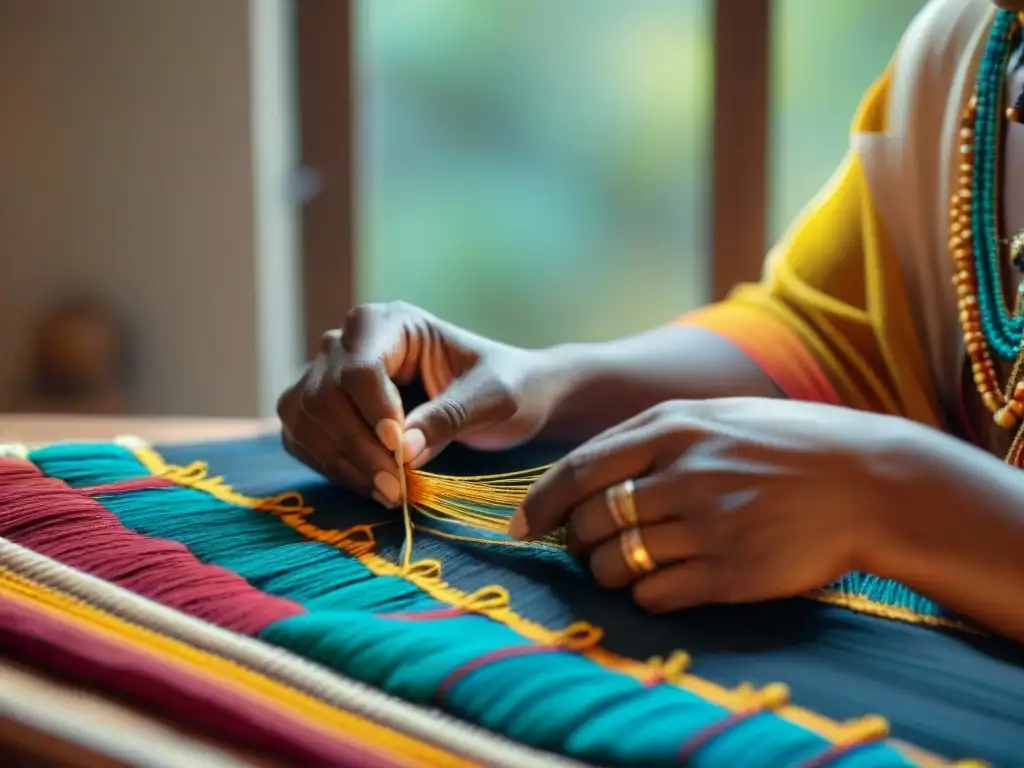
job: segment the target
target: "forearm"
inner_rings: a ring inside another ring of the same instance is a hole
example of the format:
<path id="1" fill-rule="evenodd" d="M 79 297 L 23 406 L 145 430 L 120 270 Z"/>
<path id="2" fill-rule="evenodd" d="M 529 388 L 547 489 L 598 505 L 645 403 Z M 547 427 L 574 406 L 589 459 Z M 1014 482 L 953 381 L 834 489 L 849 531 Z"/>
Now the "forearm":
<path id="1" fill-rule="evenodd" d="M 703 329 L 681 325 L 670 325 L 613 342 L 566 345 L 548 351 L 558 385 L 556 404 L 543 436 L 558 440 L 583 440 L 654 405 L 668 400 L 728 397 L 782 397 L 781 393 L 768 376 L 748 357 L 729 341 Z"/>
<path id="2" fill-rule="evenodd" d="M 954 469 L 945 473 L 949 480 L 935 482 L 921 491 L 920 498 L 907 503 L 921 505 L 928 513 L 911 527 L 896 529 L 879 549 L 875 573 L 900 581 L 945 607 L 1018 642 L 1024 642 L 1024 473 L 967 444 L 956 447 L 954 457 L 946 447 L 943 462 Z"/>

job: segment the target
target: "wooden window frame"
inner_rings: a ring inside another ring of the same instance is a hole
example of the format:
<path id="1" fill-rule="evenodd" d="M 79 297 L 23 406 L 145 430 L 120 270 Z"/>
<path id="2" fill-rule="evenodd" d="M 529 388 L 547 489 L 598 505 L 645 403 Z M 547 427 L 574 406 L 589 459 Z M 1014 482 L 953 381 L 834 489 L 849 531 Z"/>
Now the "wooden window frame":
<path id="1" fill-rule="evenodd" d="M 307 356 L 311 359 L 319 349 L 321 335 L 327 329 L 339 327 L 355 300 L 356 258 L 356 131 L 355 126 L 356 88 L 353 43 L 353 0 L 295 0 L 296 65 L 301 163 L 314 187 L 304 201 L 301 219 L 301 281 Z"/>
<path id="2" fill-rule="evenodd" d="M 307 354 L 315 355 L 323 329 L 338 327 L 356 299 L 356 157 L 357 135 L 355 124 L 357 88 L 354 48 L 354 0 L 295 0 L 301 160 L 316 180 L 317 190 L 306 202 L 302 213 L 302 278 Z M 714 66 L 711 199 L 710 297 L 719 300 L 737 283 L 758 278 L 767 244 L 767 187 L 768 181 L 770 53 L 772 0 L 704 0 L 713 4 Z"/>
<path id="3" fill-rule="evenodd" d="M 711 0 L 714 5 L 714 71 L 712 207 L 712 239 L 710 251 L 712 262 L 711 298 L 720 300 L 738 283 L 757 279 L 760 275 L 768 241 L 769 102 L 770 94 L 772 0 Z"/>

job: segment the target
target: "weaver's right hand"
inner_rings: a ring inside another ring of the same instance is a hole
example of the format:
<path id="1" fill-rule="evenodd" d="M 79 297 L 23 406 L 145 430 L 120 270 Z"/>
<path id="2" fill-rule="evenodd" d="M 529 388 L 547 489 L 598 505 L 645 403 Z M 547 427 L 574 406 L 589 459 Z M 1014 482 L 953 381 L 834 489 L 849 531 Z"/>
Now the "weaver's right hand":
<path id="1" fill-rule="evenodd" d="M 529 440 L 544 426 L 554 401 L 554 363 L 545 352 L 524 350 L 488 340 L 444 322 L 418 308 L 402 303 L 362 305 L 349 312 L 343 329 L 325 332 L 318 356 L 277 402 L 285 448 L 295 457 L 333 481 L 370 495 L 389 507 L 400 499 L 395 453 L 401 442 L 403 461 L 416 469 L 455 440 L 483 449 L 503 449 Z M 406 414 L 396 385 L 410 383 L 419 379 L 430 400 Z"/>

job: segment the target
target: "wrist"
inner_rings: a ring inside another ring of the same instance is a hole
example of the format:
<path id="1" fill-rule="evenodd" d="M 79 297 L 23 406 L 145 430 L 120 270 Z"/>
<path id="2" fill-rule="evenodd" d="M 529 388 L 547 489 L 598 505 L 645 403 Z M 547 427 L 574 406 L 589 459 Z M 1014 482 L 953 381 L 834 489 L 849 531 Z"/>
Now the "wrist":
<path id="1" fill-rule="evenodd" d="M 538 352 L 538 363 L 533 377 L 537 386 L 543 390 L 543 398 L 548 404 L 548 413 L 543 435 L 550 439 L 581 439 L 588 436 L 584 422 L 587 415 L 599 401 L 601 373 L 599 344 L 581 343 L 572 343 L 554 346 Z"/>
<path id="2" fill-rule="evenodd" d="M 551 422 L 545 435 L 556 439 L 575 440 L 588 438 L 645 410 L 664 401 L 718 397 L 776 397 L 779 391 L 766 375 L 743 353 L 730 342 L 700 328 L 669 323 L 643 333 L 608 342 L 567 344 L 545 350 L 542 369 L 552 384 Z"/>
<path id="3" fill-rule="evenodd" d="M 924 431 L 906 445 L 913 452 L 877 474 L 888 481 L 869 512 L 875 540 L 862 570 L 900 582 L 954 613 L 1020 642 L 1024 642 L 1024 615 L 1020 610 L 1024 583 L 1024 473 L 975 448 L 948 437 Z"/>
<path id="4" fill-rule="evenodd" d="M 884 497 L 888 502 L 875 507 L 872 536 L 864 553 L 864 569 L 876 575 L 897 580 L 962 612 L 965 606 L 948 604 L 958 602 L 961 588 L 973 583 L 1006 584 L 1008 579 L 1024 587 L 1024 513 L 1024 474 L 982 451 L 946 436 L 923 429 L 898 461 L 893 459 L 886 474 L 888 482 Z"/>

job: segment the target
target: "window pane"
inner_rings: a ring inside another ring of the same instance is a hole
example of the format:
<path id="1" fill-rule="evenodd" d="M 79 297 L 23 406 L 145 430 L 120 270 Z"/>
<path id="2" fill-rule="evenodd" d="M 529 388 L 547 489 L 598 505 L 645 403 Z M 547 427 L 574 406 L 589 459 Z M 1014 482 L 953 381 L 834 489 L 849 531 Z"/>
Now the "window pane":
<path id="1" fill-rule="evenodd" d="M 704 301 L 707 295 L 706 214 L 711 72 L 710 7 L 704 0 L 526 0 L 491 2 L 476 0 L 364 0 L 357 5 L 360 81 L 360 241 L 358 285 L 359 300 L 405 299 L 487 335 L 525 345 L 604 338 L 654 325 Z"/>
<path id="2" fill-rule="evenodd" d="M 850 124 L 864 91 L 885 69 L 903 32 L 927 0 L 774 0 L 771 126 L 770 224 L 772 240 L 777 238 L 835 170 L 848 148 Z"/>

